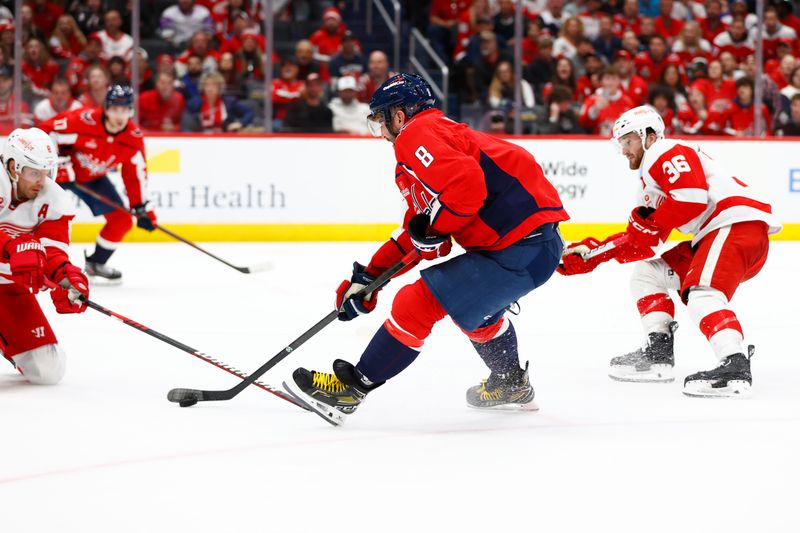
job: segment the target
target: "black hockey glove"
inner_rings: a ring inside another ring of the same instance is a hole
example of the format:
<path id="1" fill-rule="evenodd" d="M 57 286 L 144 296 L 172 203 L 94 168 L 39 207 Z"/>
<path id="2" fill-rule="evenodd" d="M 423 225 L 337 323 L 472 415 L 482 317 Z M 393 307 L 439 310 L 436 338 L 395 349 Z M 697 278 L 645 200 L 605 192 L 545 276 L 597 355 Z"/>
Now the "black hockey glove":
<path id="1" fill-rule="evenodd" d="M 430 224 L 430 217 L 425 214 L 418 214 L 410 219 L 407 229 L 413 245 L 419 252 L 421 257 L 429 260 L 434 259 L 448 255 L 452 247 L 451 239 L 449 235 L 429 235 L 428 231 Z"/>
<path id="2" fill-rule="evenodd" d="M 144 202 L 133 206 L 133 213 L 137 220 L 137 226 L 147 231 L 151 232 L 156 229 L 157 223 L 155 214 L 152 210 L 148 210 L 147 207 L 148 202 Z"/>

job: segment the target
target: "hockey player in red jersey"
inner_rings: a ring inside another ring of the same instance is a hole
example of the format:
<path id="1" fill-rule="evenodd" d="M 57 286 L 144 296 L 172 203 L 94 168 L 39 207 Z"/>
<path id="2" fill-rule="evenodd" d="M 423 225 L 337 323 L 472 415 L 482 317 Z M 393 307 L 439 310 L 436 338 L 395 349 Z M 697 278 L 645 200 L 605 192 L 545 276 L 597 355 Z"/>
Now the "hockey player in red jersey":
<path id="1" fill-rule="evenodd" d="M 781 226 L 771 213 L 771 206 L 756 196 L 744 182 L 728 173 L 696 144 L 664 138 L 663 120 L 651 107 L 641 106 L 628 111 L 615 123 L 613 134 L 632 170 L 639 170 L 641 185 L 639 204 L 631 213 L 627 230 L 602 242 L 588 238 L 570 247 L 558 271 L 567 275 L 587 273 L 612 258 L 621 263 L 639 260 L 631 281 L 631 290 L 641 317 L 646 339 L 643 348 L 611 360 L 610 377 L 622 381 L 673 382 L 673 334 L 678 325 L 674 320 L 674 304 L 668 295 L 669 290 L 677 291 L 693 319 L 708 340 L 720 366 L 711 370 L 694 373 L 684 379 L 684 393 L 691 396 L 744 396 L 749 394 L 752 381 L 749 362 L 754 348 L 745 346 L 742 327 L 729 303 L 740 284 L 756 275 L 765 263 L 769 246 L 768 235 L 780 231 Z M 657 258 L 653 258 L 673 228 L 693 236 L 691 241 L 682 242 Z M 621 238 L 627 242 L 586 261 L 577 254 Z"/>
<path id="2" fill-rule="evenodd" d="M 337 291 L 336 303 L 340 320 L 349 320 L 376 308 L 378 290 L 362 299 L 352 296 L 416 247 L 422 259 L 436 259 L 450 254 L 452 237 L 467 252 L 422 270 L 421 279 L 402 288 L 394 299 L 390 315 L 365 349 L 357 365 L 338 359 L 333 364 L 333 374 L 297 369 L 284 387 L 330 423 L 339 424 L 354 411 L 367 394 L 404 370 L 415 360 L 434 324 L 448 315 L 465 333 L 491 372 L 488 379 L 466 391 L 468 405 L 478 408 L 533 408 L 534 391 L 530 384 L 527 365 L 520 367 L 516 334 L 504 311 L 514 302 L 548 280 L 557 266 L 564 245 L 556 226 L 568 217 L 555 190 L 532 155 L 521 147 L 472 130 L 445 117 L 435 106 L 430 86 L 419 76 L 400 74 L 386 80 L 371 98 L 370 128 L 393 144 L 396 157 L 395 181 L 408 206 L 403 223 L 390 240 L 380 247 L 366 266 L 355 262 L 352 277 L 342 282 Z"/>
<path id="3" fill-rule="evenodd" d="M 88 297 L 88 280 L 79 268 L 71 264 L 67 253 L 72 215 L 69 196 L 54 182 L 58 152 L 47 134 L 36 128 L 14 130 L 7 139 L 0 158 L 2 165 L 0 172 L 0 355 L 12 363 L 29 382 L 36 384 L 55 384 L 61 380 L 65 371 L 65 355 L 59 346 L 54 333 L 34 295 L 45 286 L 45 278 L 60 286 L 49 294 L 58 313 L 81 313 L 86 307 L 79 299 L 78 293 Z"/>
<path id="4" fill-rule="evenodd" d="M 104 203 L 76 187 L 76 182 L 118 204 L 124 203 L 106 174 L 119 166 L 129 201 L 139 227 L 152 232 L 156 226 L 155 212 L 147 206 L 147 177 L 144 137 L 138 126 L 131 120 L 133 109 L 133 93 L 129 87 L 114 85 L 108 89 L 104 109 L 82 109 L 62 114 L 42 123 L 39 127 L 50 134 L 58 145 L 61 157 L 58 180 L 62 187 L 73 192 L 87 204 L 95 216 L 104 215 L 106 223 L 97 237 L 94 254 L 86 257 L 86 270 L 93 282 L 118 283 L 122 281 L 122 273 L 108 266 L 107 262 L 134 223 L 131 216 Z"/>

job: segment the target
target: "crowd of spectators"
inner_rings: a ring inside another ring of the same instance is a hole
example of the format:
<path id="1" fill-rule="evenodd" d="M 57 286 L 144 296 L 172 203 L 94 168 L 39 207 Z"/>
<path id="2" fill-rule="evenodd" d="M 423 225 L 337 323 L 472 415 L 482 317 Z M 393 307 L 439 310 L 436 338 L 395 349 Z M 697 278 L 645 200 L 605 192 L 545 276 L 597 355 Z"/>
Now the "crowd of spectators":
<path id="1" fill-rule="evenodd" d="M 436 52 L 451 68 L 451 115 L 486 131 L 511 133 L 516 111 L 513 105 L 516 87 L 520 87 L 525 134 L 608 134 L 617 116 L 634 105 L 651 104 L 664 118 L 668 133 L 682 135 L 797 135 L 800 131 L 800 24 L 793 1 L 768 0 L 764 16 L 764 71 L 761 102 L 755 102 L 757 19 L 753 0 L 523 0 L 522 79 L 515 79 L 515 0 L 404 0 L 404 23 L 422 29 Z M 19 15 L 22 32 L 22 124 L 35 124 L 66 110 L 101 105 L 109 84 L 130 84 L 134 62 L 139 69 L 139 122 L 147 131 L 232 132 L 264 130 L 265 97 L 271 99 L 273 131 L 366 134 L 367 103 L 375 89 L 391 75 L 387 53 L 392 44 L 365 49 L 365 35 L 351 31 L 343 17 L 352 7 L 349 2 L 329 0 L 275 0 L 275 21 L 286 23 L 304 22 L 309 32 L 268 59 L 263 31 L 263 3 L 258 0 L 143 0 L 141 18 L 142 48 L 134 49 L 129 2 L 118 0 L 26 0 Z M 13 2 L 0 1 L 0 129 L 7 131 L 13 122 L 14 23 Z M 272 69 L 272 90 L 265 91 L 265 68 Z M 755 113 L 763 115 L 764 131 L 755 131 Z"/>

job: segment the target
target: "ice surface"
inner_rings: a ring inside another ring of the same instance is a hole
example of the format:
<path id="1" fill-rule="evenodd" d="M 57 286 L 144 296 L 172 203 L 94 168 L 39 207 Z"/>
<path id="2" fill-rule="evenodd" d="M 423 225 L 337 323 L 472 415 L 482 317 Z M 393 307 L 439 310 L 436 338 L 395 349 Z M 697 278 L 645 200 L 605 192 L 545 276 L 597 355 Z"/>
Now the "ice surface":
<path id="1" fill-rule="evenodd" d="M 590 276 L 554 279 L 521 301 L 522 314 L 514 319 L 523 355 L 532 361 L 532 377 L 541 409 L 538 413 L 484 413 L 466 408 L 463 393 L 488 373 L 466 339 L 449 320 L 438 324 L 416 363 L 379 391 L 340 429 L 253 386 L 233 400 L 181 409 L 165 400 L 171 387 L 230 388 L 238 379 L 91 309 L 81 316 L 56 316 L 46 294 L 41 300 L 69 357 L 66 379 L 57 387 L 31 387 L 0 360 L 0 532 L 57 532 L 268 531 L 305 532 L 350 531 L 611 531 L 800 532 L 800 353 L 797 345 L 800 244 L 775 242 L 765 271 L 742 287 L 733 302 L 749 340 L 758 347 L 753 362 L 754 398 L 742 401 L 689 399 L 681 394 L 681 377 L 714 364 L 710 350 L 682 307 L 678 311 L 676 383 L 666 385 L 617 383 L 606 377 L 607 361 L 639 343 L 638 319 L 628 295 L 629 266 L 605 265 Z M 92 299 L 249 373 L 330 311 L 335 287 L 350 271 L 352 260 L 367 260 L 375 244 L 208 244 L 208 249 L 242 266 L 269 259 L 276 268 L 256 275 L 241 275 L 181 244 L 125 245 L 112 260 L 127 278 L 122 287 L 93 289 Z M 388 286 L 375 313 L 350 323 L 334 323 L 262 379 L 277 386 L 298 366 L 327 370 L 335 356 L 355 361 L 388 312 L 391 295 L 415 273 Z M 75 260 L 82 256 L 81 246 L 71 251 Z"/>

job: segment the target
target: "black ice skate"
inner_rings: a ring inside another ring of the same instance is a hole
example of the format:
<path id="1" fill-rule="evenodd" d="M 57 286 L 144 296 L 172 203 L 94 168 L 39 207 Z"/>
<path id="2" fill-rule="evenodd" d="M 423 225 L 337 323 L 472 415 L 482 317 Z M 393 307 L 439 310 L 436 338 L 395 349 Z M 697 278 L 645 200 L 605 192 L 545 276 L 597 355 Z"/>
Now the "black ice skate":
<path id="1" fill-rule="evenodd" d="M 466 398 L 468 406 L 479 409 L 506 410 L 519 410 L 534 411 L 539 409 L 534 400 L 534 390 L 530 383 L 528 368 L 528 361 L 523 368 L 513 372 L 502 374 L 492 372 L 489 377 L 476 386 L 469 388 L 466 393 Z"/>
<path id="2" fill-rule="evenodd" d="M 353 414 L 369 392 L 383 383 L 372 384 L 351 363 L 337 358 L 333 364 L 334 374 L 311 371 L 301 368 L 295 370 L 289 382 L 284 381 L 283 386 L 294 398 L 333 425 L 338 426 L 344 423 L 347 415 Z"/>
<path id="3" fill-rule="evenodd" d="M 669 333 L 649 333 L 647 346 L 622 356 L 612 358 L 610 364 L 609 377 L 617 381 L 634 382 L 660 382 L 665 383 L 674 381 L 674 332 L 678 327 L 678 323 L 674 321 L 669 324 Z"/>
<path id="4" fill-rule="evenodd" d="M 698 372 L 685 378 L 683 393 L 688 396 L 697 397 L 725 397 L 742 398 L 749 397 L 751 392 L 752 378 L 750 366 L 750 360 L 754 353 L 754 346 L 750 345 L 748 349 L 748 356 L 738 353 L 728 356 L 722 361 L 720 366 L 711 370 Z"/>
<path id="5" fill-rule="evenodd" d="M 104 263 L 98 263 L 90 260 L 84 251 L 85 261 L 85 271 L 91 284 L 98 285 L 116 285 L 122 283 L 122 273 Z"/>

